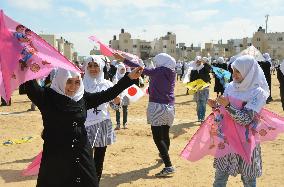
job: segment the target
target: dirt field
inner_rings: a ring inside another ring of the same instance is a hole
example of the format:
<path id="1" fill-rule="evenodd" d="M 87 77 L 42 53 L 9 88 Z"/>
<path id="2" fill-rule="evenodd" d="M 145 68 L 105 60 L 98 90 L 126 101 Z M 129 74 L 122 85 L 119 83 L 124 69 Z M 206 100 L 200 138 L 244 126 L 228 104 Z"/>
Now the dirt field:
<path id="1" fill-rule="evenodd" d="M 177 171 L 173 177 L 161 179 L 154 177 L 154 174 L 160 171 L 163 167 L 158 158 L 158 153 L 151 136 L 150 126 L 146 124 L 146 108 L 148 100 L 146 96 L 137 102 L 129 105 L 129 129 L 117 131 L 117 142 L 108 147 L 105 161 L 103 174 L 101 182 L 101 187 L 128 186 L 158 186 L 175 187 L 179 186 L 190 187 L 207 187 L 212 186 L 214 175 L 214 171 L 212 165 L 213 157 L 207 157 L 197 162 L 192 163 L 181 158 L 179 154 L 190 138 L 195 133 L 199 126 L 197 119 L 195 110 L 196 104 L 192 100 L 192 96 L 185 95 L 185 88 L 180 81 L 176 86 L 176 116 L 174 124 L 170 131 L 171 140 L 170 155 L 173 163 Z M 6 146 L 0 145 L 0 187 L 30 187 L 35 186 L 37 177 L 22 177 L 20 173 L 42 149 L 42 142 L 40 135 L 42 128 L 42 123 L 41 116 L 38 110 L 35 112 L 27 112 L 31 103 L 27 97 L 14 92 L 11 107 L 0 107 L 0 141 L 1 143 L 9 139 L 18 139 L 26 136 L 30 136 L 34 137 L 30 143 Z M 263 175 L 257 181 L 257 186 L 262 187 L 279 187 L 284 186 L 284 147 L 284 135 L 280 135 L 277 140 L 262 145 L 263 167 Z M 272 92 L 274 101 L 265 106 L 278 114 L 284 116 L 281 106 L 279 92 L 279 83 L 273 75 L 273 88 Z M 242 186 L 240 176 L 229 178 L 228 187 L 238 187 Z M 213 98 L 215 95 L 212 90 L 213 86 L 212 84 L 210 94 Z M 112 111 L 112 120 L 115 124 L 114 112 Z M 207 115 L 211 111 L 207 109 Z"/>

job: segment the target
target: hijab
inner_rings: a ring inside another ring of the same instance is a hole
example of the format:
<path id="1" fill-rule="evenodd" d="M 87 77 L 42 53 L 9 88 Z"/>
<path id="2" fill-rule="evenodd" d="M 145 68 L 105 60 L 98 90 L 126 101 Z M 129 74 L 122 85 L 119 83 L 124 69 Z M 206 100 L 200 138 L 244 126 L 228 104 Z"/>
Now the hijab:
<path id="1" fill-rule="evenodd" d="M 123 76 L 124 78 L 124 76 L 126 72 L 126 68 L 124 64 L 122 63 L 121 63 L 117 65 L 117 70 L 114 78 L 115 82 L 116 85 L 117 81 L 119 81 Z M 119 72 L 123 69 L 125 69 L 125 72 L 123 74 Z"/>
<path id="2" fill-rule="evenodd" d="M 161 67 L 165 67 L 171 69 L 173 71 L 175 71 L 176 64 L 176 60 L 171 56 L 165 53 L 161 53 L 157 55 L 153 58 L 153 59 L 156 68 Z"/>
<path id="3" fill-rule="evenodd" d="M 92 55 L 86 59 L 85 72 L 84 78 L 83 81 L 86 93 L 87 92 L 92 93 L 97 92 L 96 88 L 98 84 L 102 83 L 105 79 L 104 80 L 104 75 L 103 68 L 105 64 L 103 60 L 98 56 L 96 56 Z M 100 70 L 99 74 L 95 77 L 91 77 L 87 68 L 88 68 L 88 64 L 92 62 L 96 62 L 94 63 L 98 64 Z"/>
<path id="4" fill-rule="evenodd" d="M 197 70 L 199 72 L 204 66 L 202 62 L 200 65 L 197 65 L 198 60 L 199 61 L 202 61 L 202 57 L 200 56 L 196 56 L 193 66 L 193 70 Z"/>
<path id="5" fill-rule="evenodd" d="M 269 88 L 265 78 L 264 72 L 263 71 L 256 60 L 251 56 L 247 55 L 243 55 L 245 56 L 238 57 L 232 64 L 232 68 L 234 68 L 238 70 L 244 79 L 239 83 L 232 81 L 230 84 L 230 93 L 227 94 L 231 96 L 237 96 L 239 100 L 240 99 L 249 103 L 245 106 L 257 112 L 259 112 L 265 103 L 269 95 Z"/>
<path id="6" fill-rule="evenodd" d="M 218 57 L 217 62 L 219 64 L 224 64 L 225 62 L 224 58 L 222 57 Z"/>
<path id="7" fill-rule="evenodd" d="M 271 58 L 269 54 L 270 53 L 264 53 L 263 56 L 265 60 L 265 62 L 270 62 L 268 63 L 272 64 Z"/>
<path id="8" fill-rule="evenodd" d="M 63 95 L 77 102 L 78 101 L 83 98 L 84 92 L 84 86 L 81 77 L 80 73 L 74 72 L 60 68 L 58 68 L 54 77 L 52 81 L 52 83 L 50 87 L 52 89 L 59 94 Z M 70 78 L 77 78 L 75 77 L 79 77 L 80 81 L 80 86 L 74 96 L 72 96 L 72 97 L 65 94 L 65 89 L 67 81 Z"/>

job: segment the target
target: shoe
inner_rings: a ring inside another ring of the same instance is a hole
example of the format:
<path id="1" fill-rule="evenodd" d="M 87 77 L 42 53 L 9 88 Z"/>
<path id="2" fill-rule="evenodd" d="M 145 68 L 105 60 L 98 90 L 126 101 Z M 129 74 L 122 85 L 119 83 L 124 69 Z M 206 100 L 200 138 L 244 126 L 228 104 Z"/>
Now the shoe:
<path id="1" fill-rule="evenodd" d="M 175 174 L 175 170 L 173 166 L 169 167 L 166 167 L 162 169 L 163 170 L 158 173 L 154 175 L 157 177 L 164 177 L 172 175 L 174 172 Z"/>
<path id="2" fill-rule="evenodd" d="M 123 124 L 123 129 L 129 129 L 127 127 L 127 123 Z"/>
<path id="3" fill-rule="evenodd" d="M 118 123 L 116 127 L 114 130 L 120 130 L 120 125 Z"/>

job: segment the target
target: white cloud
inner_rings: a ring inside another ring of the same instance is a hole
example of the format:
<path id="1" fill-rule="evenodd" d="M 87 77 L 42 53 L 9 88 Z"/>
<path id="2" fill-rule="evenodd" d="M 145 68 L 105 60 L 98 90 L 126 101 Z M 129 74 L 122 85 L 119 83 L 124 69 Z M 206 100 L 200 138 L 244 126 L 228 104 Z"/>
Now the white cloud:
<path id="1" fill-rule="evenodd" d="M 121 1 L 115 0 L 95 0 L 97 1 L 91 0 L 79 0 L 79 2 L 80 2 L 88 7 L 89 7 L 89 9 L 93 10 L 101 5 L 108 8 L 122 8 L 128 6 L 133 6 L 136 8 L 141 8 L 139 9 L 154 7 L 165 7 L 176 8 L 180 8 L 180 5 L 176 3 L 168 3 L 163 1 L 165 0 L 119 0 Z"/>
<path id="2" fill-rule="evenodd" d="M 186 16 L 190 19 L 194 21 L 202 21 L 207 19 L 213 16 L 218 14 L 219 12 L 219 10 L 196 10 L 198 11 L 194 11 L 187 13 L 186 12 Z"/>
<path id="3" fill-rule="evenodd" d="M 284 16 L 270 16 L 268 20 L 268 32 L 284 32 L 284 24 L 281 23 L 284 23 Z"/>
<path id="4" fill-rule="evenodd" d="M 46 10 L 50 8 L 51 6 L 52 0 L 9 0 L 6 2 L 12 6 L 16 7 L 20 9 L 33 10 Z"/>
<path id="5" fill-rule="evenodd" d="M 221 39 L 226 43 L 228 39 L 234 39 L 246 37 L 252 37 L 253 33 L 257 30 L 257 26 L 252 20 L 239 18 L 235 18 L 224 22 L 216 22 L 208 24 L 205 24 L 201 27 L 194 27 L 191 25 L 180 24 L 176 25 L 161 24 L 159 25 L 145 25 L 138 27 L 131 27 L 125 28 L 126 32 L 130 32 L 133 39 L 145 39 L 151 42 L 154 38 L 158 38 L 165 35 L 169 31 L 174 32 L 177 37 L 177 42 L 185 42 L 188 47 L 192 43 L 196 46 L 199 44 L 203 44 L 206 42 L 216 42 Z M 107 28 L 109 29 L 101 28 L 97 28 L 96 30 L 85 32 L 80 32 L 66 33 L 60 34 L 63 36 L 69 41 L 75 44 L 75 48 L 79 53 L 81 55 L 88 55 L 90 50 L 92 49 L 95 44 L 93 42 L 89 41 L 88 37 L 92 35 L 96 35 L 100 40 L 106 44 L 113 38 L 113 35 L 118 35 L 120 31 L 120 28 Z M 144 29 L 147 32 L 143 32 Z"/>
<path id="6" fill-rule="evenodd" d="M 81 18 L 86 17 L 86 13 L 82 11 L 69 7 L 63 7 L 58 10 L 62 13 L 60 14 L 62 14 L 66 16 L 73 16 Z"/>

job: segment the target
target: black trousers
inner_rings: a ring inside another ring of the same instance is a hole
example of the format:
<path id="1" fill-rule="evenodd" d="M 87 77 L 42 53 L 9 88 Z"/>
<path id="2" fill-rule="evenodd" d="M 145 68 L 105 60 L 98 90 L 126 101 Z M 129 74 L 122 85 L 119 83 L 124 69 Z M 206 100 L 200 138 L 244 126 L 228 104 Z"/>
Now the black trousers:
<path id="1" fill-rule="evenodd" d="M 103 166 L 105 155 L 105 151 L 106 153 L 107 146 L 103 147 L 95 147 L 94 152 L 94 161 L 96 169 L 98 180 L 99 182 L 102 174 L 103 168 Z"/>
<path id="2" fill-rule="evenodd" d="M 282 85 L 280 82 L 280 88 L 279 86 L 280 90 L 280 96 L 283 110 L 284 112 L 284 82 Z"/>
<path id="3" fill-rule="evenodd" d="M 166 125 L 161 125 L 163 126 L 151 126 L 152 133 L 153 137 L 153 139 L 158 149 L 163 161 L 165 165 L 165 167 L 169 167 L 173 165 L 172 164 L 170 160 L 169 154 L 168 153 L 170 145 L 169 130 L 170 127 Z"/>

